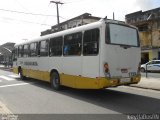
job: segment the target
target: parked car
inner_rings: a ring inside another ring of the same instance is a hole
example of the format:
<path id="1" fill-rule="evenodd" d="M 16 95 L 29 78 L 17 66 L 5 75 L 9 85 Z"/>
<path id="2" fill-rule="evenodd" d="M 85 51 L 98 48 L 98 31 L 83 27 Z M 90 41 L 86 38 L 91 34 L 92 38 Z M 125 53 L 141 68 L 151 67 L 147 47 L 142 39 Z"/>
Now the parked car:
<path id="1" fill-rule="evenodd" d="M 152 60 L 144 64 L 141 65 L 141 72 L 145 72 L 147 70 L 147 71 L 151 71 L 151 72 L 160 72 L 160 60 Z M 146 67 L 147 66 L 147 67 Z M 146 69 L 147 68 L 147 69 Z"/>

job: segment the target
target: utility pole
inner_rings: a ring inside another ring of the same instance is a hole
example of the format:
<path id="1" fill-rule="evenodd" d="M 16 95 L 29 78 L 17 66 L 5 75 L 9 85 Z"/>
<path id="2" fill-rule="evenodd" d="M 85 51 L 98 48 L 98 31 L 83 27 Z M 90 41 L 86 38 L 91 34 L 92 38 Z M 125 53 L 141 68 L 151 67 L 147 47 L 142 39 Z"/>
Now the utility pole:
<path id="1" fill-rule="evenodd" d="M 62 4 L 60 5 L 65 4 L 59 1 L 50 1 L 50 3 L 55 3 L 57 7 L 57 18 L 58 30 L 60 30 L 60 29 L 59 22 L 60 24 L 59 19 L 59 13 L 58 4 Z"/>
<path id="2" fill-rule="evenodd" d="M 113 11 L 113 20 L 115 20 L 115 15 Z"/>

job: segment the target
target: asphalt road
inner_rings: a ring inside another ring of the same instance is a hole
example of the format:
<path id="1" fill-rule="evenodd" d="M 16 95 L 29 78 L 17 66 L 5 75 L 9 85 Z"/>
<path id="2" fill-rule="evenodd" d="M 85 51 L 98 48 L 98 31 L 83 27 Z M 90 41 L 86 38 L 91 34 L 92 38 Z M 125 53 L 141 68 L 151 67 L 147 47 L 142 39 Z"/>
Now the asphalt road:
<path id="1" fill-rule="evenodd" d="M 125 114 L 142 113 L 160 113 L 160 92 L 152 90 L 129 87 L 124 86 L 115 88 L 110 88 L 102 90 L 78 90 L 74 89 L 66 88 L 60 91 L 56 91 L 52 90 L 49 83 L 44 82 L 31 79 L 25 80 L 27 81 L 22 81 L 14 74 L 10 72 L 6 71 L 0 70 L 0 101 L 6 105 L 14 114 L 117 114 L 121 113 Z"/>

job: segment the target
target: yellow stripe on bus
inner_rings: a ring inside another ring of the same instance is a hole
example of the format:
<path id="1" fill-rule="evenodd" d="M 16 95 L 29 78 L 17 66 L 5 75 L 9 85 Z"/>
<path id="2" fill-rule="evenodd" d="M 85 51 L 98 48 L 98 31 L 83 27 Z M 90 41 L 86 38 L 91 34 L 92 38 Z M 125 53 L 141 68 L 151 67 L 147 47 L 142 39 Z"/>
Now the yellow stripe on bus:
<path id="1" fill-rule="evenodd" d="M 119 80 L 115 78 L 116 79 L 108 79 L 103 77 L 95 78 L 89 78 L 80 76 L 76 76 L 64 74 L 60 74 L 60 83 L 61 85 L 73 88 L 82 89 L 99 89 L 108 87 L 122 85 L 119 82 Z M 26 76 L 37 79 L 45 81 L 50 82 L 50 72 L 44 71 L 33 70 L 27 69 L 23 69 L 23 73 L 25 77 Z M 134 83 L 138 83 L 140 81 L 140 77 L 142 76 L 138 75 L 133 77 L 131 82 Z M 17 68 L 13 68 L 13 72 L 18 73 L 18 69 Z"/>

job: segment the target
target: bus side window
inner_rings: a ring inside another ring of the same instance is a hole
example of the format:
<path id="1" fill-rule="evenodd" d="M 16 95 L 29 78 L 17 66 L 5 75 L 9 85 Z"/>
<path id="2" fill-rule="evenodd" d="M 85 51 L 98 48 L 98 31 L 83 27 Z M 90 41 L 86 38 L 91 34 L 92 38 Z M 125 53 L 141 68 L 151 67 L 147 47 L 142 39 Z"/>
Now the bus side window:
<path id="1" fill-rule="evenodd" d="M 30 46 L 30 57 L 38 56 L 37 55 L 37 43 L 35 42 L 36 43 L 31 43 Z"/>
<path id="2" fill-rule="evenodd" d="M 83 44 L 83 55 L 87 56 L 88 55 L 97 55 L 99 51 L 99 29 L 91 29 L 93 30 L 88 30 L 84 32 L 84 37 L 83 41 L 84 39 Z"/>
<path id="3" fill-rule="evenodd" d="M 44 40 L 40 42 L 40 56 L 48 56 L 48 50 L 49 44 L 48 40 Z"/>
<path id="4" fill-rule="evenodd" d="M 28 57 L 29 45 L 27 44 L 25 45 L 24 46 L 24 51 L 23 55 L 24 57 Z"/>
<path id="5" fill-rule="evenodd" d="M 69 45 L 64 45 L 64 50 L 63 51 L 64 55 L 68 55 L 69 47 Z"/>
<path id="6" fill-rule="evenodd" d="M 18 47 L 18 57 L 23 57 L 23 46 L 22 45 Z"/>
<path id="7" fill-rule="evenodd" d="M 64 40 L 63 53 L 64 56 L 70 55 L 74 55 L 79 56 L 81 55 L 82 43 L 82 33 L 80 32 L 72 34 L 71 34 L 64 36 Z"/>
<path id="8" fill-rule="evenodd" d="M 17 61 L 17 48 L 15 48 L 12 52 L 12 59 L 13 61 Z"/>
<path id="9" fill-rule="evenodd" d="M 50 51 L 49 49 L 50 53 L 50 56 L 61 56 L 62 54 L 62 49 L 63 37 L 57 37 L 55 38 L 51 38 L 50 41 Z"/>

